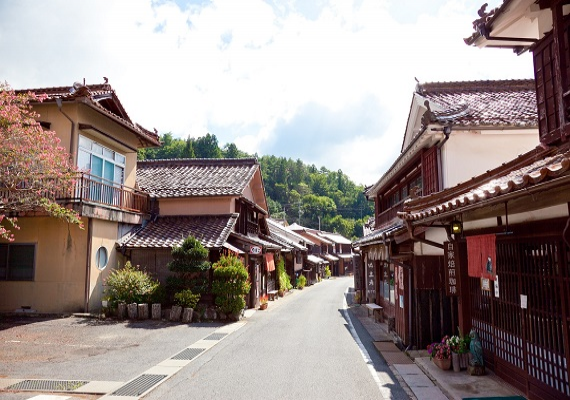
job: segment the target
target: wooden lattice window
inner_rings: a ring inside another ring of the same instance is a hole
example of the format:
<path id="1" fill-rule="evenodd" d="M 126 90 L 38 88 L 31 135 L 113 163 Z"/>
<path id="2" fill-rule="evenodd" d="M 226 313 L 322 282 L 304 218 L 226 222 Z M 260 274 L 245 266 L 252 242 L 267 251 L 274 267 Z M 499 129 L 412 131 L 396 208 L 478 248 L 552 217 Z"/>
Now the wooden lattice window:
<path id="1" fill-rule="evenodd" d="M 429 194 L 438 192 L 439 190 L 438 158 L 437 157 L 438 154 L 437 147 L 432 147 L 422 154 L 422 174 L 423 178 L 422 185 L 422 195 L 424 196 Z"/>

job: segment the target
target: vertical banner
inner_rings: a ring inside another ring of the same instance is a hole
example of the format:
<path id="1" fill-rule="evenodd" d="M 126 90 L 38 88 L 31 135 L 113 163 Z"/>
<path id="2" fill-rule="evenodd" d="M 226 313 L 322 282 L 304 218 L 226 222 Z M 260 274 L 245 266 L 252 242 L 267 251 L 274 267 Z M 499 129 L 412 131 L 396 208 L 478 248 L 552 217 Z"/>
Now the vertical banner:
<path id="1" fill-rule="evenodd" d="M 375 287 L 375 285 L 374 262 L 369 260 L 367 263 L 367 273 L 366 277 L 367 293 L 368 300 L 371 302 L 375 302 L 376 298 Z"/>
<path id="2" fill-rule="evenodd" d="M 460 288 L 461 290 L 459 275 L 459 254 L 457 242 L 444 242 L 444 257 L 445 279 L 446 296 L 456 297 L 460 295 Z"/>

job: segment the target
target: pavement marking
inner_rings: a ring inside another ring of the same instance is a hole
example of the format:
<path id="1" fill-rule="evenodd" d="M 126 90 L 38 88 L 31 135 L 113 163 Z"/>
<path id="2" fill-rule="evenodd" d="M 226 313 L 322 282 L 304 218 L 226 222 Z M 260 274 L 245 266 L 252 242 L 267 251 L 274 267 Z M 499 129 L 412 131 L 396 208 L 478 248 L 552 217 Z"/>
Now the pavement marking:
<path id="1" fill-rule="evenodd" d="M 151 392 L 181 370 L 187 365 L 199 357 L 208 350 L 245 325 L 246 321 L 241 321 L 223 326 L 208 335 L 183 349 L 165 360 L 148 369 L 138 376 L 127 382 L 122 386 L 100 398 L 107 400 L 134 400 L 139 399 Z M 148 376 L 160 376 L 161 378 L 157 383 L 143 388 L 145 390 L 132 396 L 116 395 L 122 388 L 130 385 L 145 375 Z M 176 356 L 189 349 L 199 349 L 203 351 L 198 352 L 189 360 L 177 359 Z M 217 338 L 212 341 L 211 337 Z"/>
<path id="2" fill-rule="evenodd" d="M 381 395 L 383 399 L 391 399 L 392 397 L 391 390 L 384 385 L 395 383 L 388 374 L 377 372 L 374 366 L 369 354 L 359 338 L 348 314 L 348 306 L 346 300 L 346 294 L 343 298 L 343 307 L 350 332 L 358 347 L 370 373 L 373 379 L 378 386 Z M 348 287 L 344 293 L 348 293 Z M 382 376 L 382 379 L 379 377 Z"/>
<path id="3" fill-rule="evenodd" d="M 68 396 L 50 395 L 39 395 L 30 398 L 27 400 L 64 400 L 72 398 Z"/>

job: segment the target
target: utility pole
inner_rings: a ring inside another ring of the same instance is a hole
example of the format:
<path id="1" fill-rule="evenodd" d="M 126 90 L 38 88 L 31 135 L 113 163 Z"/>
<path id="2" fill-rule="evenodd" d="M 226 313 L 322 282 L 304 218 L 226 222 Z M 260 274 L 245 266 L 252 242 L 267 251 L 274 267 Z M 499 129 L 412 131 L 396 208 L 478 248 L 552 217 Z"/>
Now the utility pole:
<path id="1" fill-rule="evenodd" d="M 301 225 L 301 202 L 300 199 L 298 203 L 299 211 L 299 217 L 298 224 Z"/>

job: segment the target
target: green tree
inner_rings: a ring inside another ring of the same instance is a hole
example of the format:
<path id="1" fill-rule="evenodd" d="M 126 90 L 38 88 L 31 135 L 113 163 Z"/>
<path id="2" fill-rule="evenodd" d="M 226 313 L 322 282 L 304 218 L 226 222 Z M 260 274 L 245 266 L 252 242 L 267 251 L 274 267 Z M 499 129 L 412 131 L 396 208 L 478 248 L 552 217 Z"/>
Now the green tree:
<path id="1" fill-rule="evenodd" d="M 196 139 L 194 146 L 194 151 L 197 158 L 209 158 L 207 159 L 216 158 L 222 158 L 222 153 L 218 145 L 218 141 L 215 135 L 208 133 L 207 135 Z"/>
<path id="2" fill-rule="evenodd" d="M 59 146 L 60 140 L 53 131 L 44 130 L 36 120 L 40 116 L 32 108 L 29 102 L 42 102 L 46 97 L 33 94 L 17 94 L 6 84 L 0 83 L 0 170 L 2 174 L 0 185 L 0 237 L 13 242 L 14 236 L 12 229 L 18 230 L 17 218 L 10 216 L 21 212 L 42 210 L 51 215 L 84 228 L 78 213 L 60 205 L 56 201 L 58 195 L 70 193 L 73 189 L 74 181 L 77 177 L 77 168 L 71 163 L 69 155 L 63 147 Z"/>
<path id="3" fill-rule="evenodd" d="M 250 290 L 249 275 L 243 263 L 233 254 L 223 255 L 218 262 L 214 263 L 213 267 L 214 271 L 214 276 L 212 284 L 212 293 L 216 294 L 215 302 L 222 312 L 231 315 L 235 318 L 239 318 L 239 314 L 244 308 L 246 303 L 244 297 Z"/>
<path id="4" fill-rule="evenodd" d="M 196 238 L 189 236 L 183 241 L 182 245 L 173 247 L 171 253 L 173 260 L 167 264 L 168 269 L 176 275 L 167 278 L 167 287 L 171 295 L 185 289 L 190 289 L 195 293 L 206 293 L 208 286 L 208 282 L 207 271 L 212 267 L 208 259 L 209 251 Z"/>

